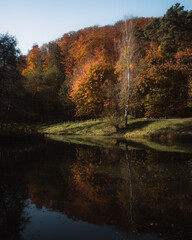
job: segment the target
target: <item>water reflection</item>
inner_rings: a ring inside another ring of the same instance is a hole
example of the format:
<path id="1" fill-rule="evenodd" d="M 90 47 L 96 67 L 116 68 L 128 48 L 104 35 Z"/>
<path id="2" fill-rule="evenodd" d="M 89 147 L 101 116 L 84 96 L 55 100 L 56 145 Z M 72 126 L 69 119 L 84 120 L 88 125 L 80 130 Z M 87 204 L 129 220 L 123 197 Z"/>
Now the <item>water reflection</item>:
<path id="1" fill-rule="evenodd" d="M 1 150 L 0 167 L 0 209 L 0 235 L 1 239 L 65 239 L 111 239 L 189 239 L 192 235 L 192 208 L 191 204 L 192 196 L 192 154 L 160 152 L 152 150 L 136 150 L 124 143 L 124 150 L 117 148 L 92 147 L 83 145 L 68 144 L 60 142 L 48 141 L 43 145 L 27 151 L 12 152 L 5 149 Z"/>
<path id="2" fill-rule="evenodd" d="M 18 161 L 15 155 L 5 151 L 0 152 L 0 239 L 20 239 L 20 232 L 24 229 L 26 225 L 29 221 L 29 216 L 26 215 L 23 210 L 26 206 L 25 201 L 26 193 L 25 180 L 24 176 L 25 172 L 21 171 L 24 169 L 20 169 L 18 165 L 17 166 Z"/>

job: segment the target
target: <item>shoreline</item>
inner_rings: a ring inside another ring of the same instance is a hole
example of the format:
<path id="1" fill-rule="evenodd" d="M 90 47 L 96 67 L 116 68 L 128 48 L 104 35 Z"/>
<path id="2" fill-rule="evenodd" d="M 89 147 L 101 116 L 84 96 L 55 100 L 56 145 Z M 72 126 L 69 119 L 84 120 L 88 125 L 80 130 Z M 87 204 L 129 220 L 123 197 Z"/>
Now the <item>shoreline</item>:
<path id="1" fill-rule="evenodd" d="M 94 137 L 101 137 L 122 138 L 127 140 L 131 139 L 136 141 L 141 139 L 145 141 L 149 141 L 161 143 L 192 143 L 192 118 L 186 119 L 129 119 L 127 129 L 123 125 L 123 119 L 119 119 L 119 128 L 118 132 L 113 125 L 105 118 L 100 119 L 94 119 L 82 121 L 56 123 L 48 124 L 44 123 L 40 124 L 18 124 L 12 123 L 3 125 L 0 130 L 0 139 L 19 138 L 17 139 L 27 138 L 32 136 L 55 135 L 75 136 Z"/>
<path id="2" fill-rule="evenodd" d="M 101 136 L 114 137 L 118 138 L 133 139 L 137 140 L 138 139 L 148 140 L 156 142 L 167 143 L 173 142 L 192 143 L 192 119 L 163 119 L 158 120 L 140 119 L 135 119 L 129 120 L 127 129 L 120 125 L 119 131 L 116 131 L 114 126 L 110 124 L 104 119 L 96 119 L 94 120 L 90 120 L 74 122 L 67 122 L 48 125 L 45 125 L 39 128 L 38 132 L 47 135 L 74 135 L 79 136 L 79 135 L 88 137 Z"/>
<path id="3" fill-rule="evenodd" d="M 158 120 L 140 119 L 133 119 L 129 120 L 127 128 L 124 128 L 122 123 L 119 131 L 116 131 L 115 127 L 110 124 L 104 119 L 95 119 L 92 120 L 46 124 L 23 124 L 21 125 L 13 123 L 4 125 L 0 132 L 0 143 L 3 144 L 27 143 L 41 141 L 47 138 L 56 141 L 88 145 L 111 147 L 115 147 L 119 144 L 124 146 L 127 142 L 131 146 L 135 147 L 139 146 L 146 149 L 152 149 L 162 151 L 187 152 L 192 152 L 192 119 L 163 119 Z"/>

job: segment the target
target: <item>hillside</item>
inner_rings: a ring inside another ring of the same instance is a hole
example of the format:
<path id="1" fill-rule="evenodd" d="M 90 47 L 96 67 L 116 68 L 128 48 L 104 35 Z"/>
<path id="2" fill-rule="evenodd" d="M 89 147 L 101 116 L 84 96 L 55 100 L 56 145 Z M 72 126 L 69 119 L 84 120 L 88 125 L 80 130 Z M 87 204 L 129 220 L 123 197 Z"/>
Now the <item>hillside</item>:
<path id="1" fill-rule="evenodd" d="M 114 25 L 101 27 L 96 26 L 65 34 L 59 39 L 40 46 L 34 45 L 27 56 L 21 56 L 16 46 L 16 39 L 8 35 L 1 35 L 0 39 L 1 43 L 0 49 L 4 56 L 1 60 L 0 70 L 1 76 L 0 82 L 2 86 L 0 91 L 1 99 L 1 123 L 12 122 L 53 122 L 94 118 L 113 115 L 117 116 L 130 115 L 137 117 L 157 118 L 192 117 L 192 11 L 185 11 L 183 6 L 175 4 L 160 18 L 144 18 L 126 19 L 118 22 Z"/>

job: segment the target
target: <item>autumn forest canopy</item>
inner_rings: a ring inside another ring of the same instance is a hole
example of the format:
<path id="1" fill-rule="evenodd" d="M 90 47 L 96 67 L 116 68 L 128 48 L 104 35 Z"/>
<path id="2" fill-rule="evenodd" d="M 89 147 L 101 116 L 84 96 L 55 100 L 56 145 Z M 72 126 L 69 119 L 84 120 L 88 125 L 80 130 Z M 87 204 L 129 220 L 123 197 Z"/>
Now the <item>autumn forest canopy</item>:
<path id="1" fill-rule="evenodd" d="M 34 45 L 25 57 L 19 53 L 16 39 L 8 34 L 0 35 L 0 123 L 13 122 L 45 122 L 95 118 L 99 117 L 103 114 L 109 114 L 113 113 L 123 116 L 128 103 L 128 114 L 137 117 L 159 118 L 164 117 L 187 117 L 192 115 L 192 11 L 186 11 L 179 3 L 167 10 L 164 16 L 159 18 L 137 18 L 121 20 L 114 25 L 100 27 L 96 26 L 65 34 L 59 39 L 40 46 Z"/>

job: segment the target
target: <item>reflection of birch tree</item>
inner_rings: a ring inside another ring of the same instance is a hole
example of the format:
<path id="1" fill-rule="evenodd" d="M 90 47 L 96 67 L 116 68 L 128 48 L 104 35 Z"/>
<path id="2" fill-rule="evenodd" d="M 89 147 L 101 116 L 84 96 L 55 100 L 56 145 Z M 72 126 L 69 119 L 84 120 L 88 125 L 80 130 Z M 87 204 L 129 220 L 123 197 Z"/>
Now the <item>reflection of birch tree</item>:
<path id="1" fill-rule="evenodd" d="M 134 224 L 133 223 L 133 192 L 132 181 L 131 170 L 130 165 L 130 161 L 128 155 L 128 143 L 126 143 L 126 148 L 125 157 L 128 168 L 128 172 L 129 184 L 129 205 L 130 221 L 130 225 Z"/>

